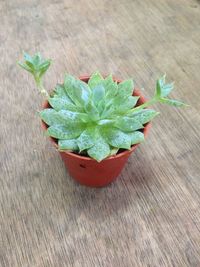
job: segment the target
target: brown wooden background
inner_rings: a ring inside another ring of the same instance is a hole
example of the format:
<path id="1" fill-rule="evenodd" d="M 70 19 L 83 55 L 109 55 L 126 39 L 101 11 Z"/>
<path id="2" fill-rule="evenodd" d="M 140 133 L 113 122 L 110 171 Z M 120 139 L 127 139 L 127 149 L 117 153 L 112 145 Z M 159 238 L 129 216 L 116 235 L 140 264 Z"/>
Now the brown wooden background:
<path id="1" fill-rule="evenodd" d="M 63 266 L 88 267 L 92 266 L 113 267 L 169 267 L 200 266 L 200 84 L 200 1 L 189 0 L 48 0 L 0 0 L 0 163 L 0 267 L 32 267 Z M 104 73 L 112 73 L 121 78 L 133 77 L 146 96 L 152 96 L 156 78 L 166 72 L 169 80 L 176 80 L 176 90 L 172 93 L 172 97 L 182 99 L 192 106 L 187 109 L 177 109 L 159 105 L 155 108 L 162 113 L 154 122 L 150 135 L 131 157 L 118 180 L 107 188 L 99 189 L 89 189 L 79 185 L 70 178 L 61 160 L 42 131 L 37 112 L 41 106 L 42 98 L 35 88 L 32 78 L 16 66 L 16 60 L 20 58 L 23 50 L 31 53 L 39 51 L 45 56 L 53 59 L 53 64 L 46 77 L 46 85 L 50 91 L 57 81 L 62 81 L 65 71 L 75 75 L 90 73 L 98 69 Z"/>

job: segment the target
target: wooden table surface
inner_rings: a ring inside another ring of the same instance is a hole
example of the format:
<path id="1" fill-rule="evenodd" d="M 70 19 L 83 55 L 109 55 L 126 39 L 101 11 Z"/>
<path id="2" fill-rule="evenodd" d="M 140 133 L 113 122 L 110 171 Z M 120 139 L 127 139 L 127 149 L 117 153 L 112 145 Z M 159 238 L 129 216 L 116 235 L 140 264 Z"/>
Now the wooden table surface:
<path id="1" fill-rule="evenodd" d="M 51 266 L 98 267 L 169 267 L 200 266 L 200 111 L 200 2 L 193 0 L 100 0 L 0 0 L 0 7 L 0 122 L 0 267 L 47 267 Z M 137 86 L 144 89 L 143 93 L 148 97 L 153 94 L 156 79 L 166 72 L 168 79 L 176 81 L 176 88 L 172 94 L 173 98 L 181 99 L 190 104 L 191 108 L 181 109 L 158 105 L 154 107 L 162 113 L 154 121 L 149 137 L 132 155 L 117 181 L 106 188 L 92 189 L 81 186 L 72 180 L 58 154 L 42 131 L 40 120 L 37 115 L 43 100 L 35 88 L 32 78 L 16 65 L 16 60 L 21 58 L 23 50 L 32 53 L 39 51 L 45 56 L 53 59 L 53 64 L 48 73 L 45 82 L 50 91 L 55 84 L 63 79 L 65 71 L 74 75 L 90 73 L 98 69 L 104 73 L 112 73 L 122 79 L 133 77 Z"/>

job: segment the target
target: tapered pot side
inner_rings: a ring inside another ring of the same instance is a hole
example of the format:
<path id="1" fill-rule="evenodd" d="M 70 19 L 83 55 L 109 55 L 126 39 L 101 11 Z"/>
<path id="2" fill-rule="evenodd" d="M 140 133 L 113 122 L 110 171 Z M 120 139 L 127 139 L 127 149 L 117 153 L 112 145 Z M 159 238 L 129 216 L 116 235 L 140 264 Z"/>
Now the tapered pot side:
<path id="1" fill-rule="evenodd" d="M 122 170 L 127 160 L 131 154 L 137 147 L 140 144 L 137 144 L 132 146 L 130 150 L 126 150 L 113 156 L 108 157 L 100 162 L 98 162 L 92 158 L 79 155 L 72 152 L 65 151 L 59 152 L 63 160 L 70 175 L 77 181 L 81 184 L 91 187 L 102 187 L 107 185 L 116 179 Z M 138 105 L 140 105 L 146 102 L 145 98 L 142 95 L 138 89 L 135 89 L 132 95 L 139 96 Z M 147 123 L 143 130 L 144 136 L 146 137 L 149 130 L 151 126 L 151 123 Z M 88 74 L 84 76 L 80 76 L 79 79 L 87 83 L 90 77 Z M 58 148 L 57 140 L 51 137 L 50 139 L 55 147 Z M 47 100 L 43 104 L 43 109 L 51 107 Z M 44 130 L 47 130 L 48 126 L 45 122 L 42 121 L 42 126 Z M 114 78 L 119 84 L 122 80 Z"/>

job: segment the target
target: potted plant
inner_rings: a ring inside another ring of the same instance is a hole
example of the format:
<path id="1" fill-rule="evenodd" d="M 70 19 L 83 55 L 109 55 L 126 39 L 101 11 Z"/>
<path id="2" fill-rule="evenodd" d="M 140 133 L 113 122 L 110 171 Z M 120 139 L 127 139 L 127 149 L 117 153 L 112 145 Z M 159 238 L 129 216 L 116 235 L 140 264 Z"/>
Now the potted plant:
<path id="1" fill-rule="evenodd" d="M 65 163 L 70 175 L 82 184 L 93 187 L 99 187 L 107 185 L 115 179 L 121 171 L 131 153 L 135 150 L 139 143 L 143 142 L 150 128 L 150 121 L 160 113 L 146 107 L 148 107 L 158 102 L 178 107 L 187 106 L 182 102 L 170 99 L 166 96 L 173 90 L 173 83 L 167 84 L 165 81 L 165 75 L 157 80 L 155 93 L 151 100 L 145 100 L 140 91 L 134 88 L 133 79 L 122 81 L 115 78 L 111 75 L 104 77 L 97 71 L 90 76 L 85 76 L 78 79 L 70 75 L 66 75 L 63 84 L 57 84 L 50 96 L 43 85 L 43 76 L 51 64 L 51 60 L 45 60 L 38 53 L 33 56 L 24 53 L 24 62 L 17 62 L 20 66 L 32 74 L 37 86 L 42 94 L 46 97 L 42 110 L 39 114 L 42 120 L 43 127 L 60 154 Z"/>

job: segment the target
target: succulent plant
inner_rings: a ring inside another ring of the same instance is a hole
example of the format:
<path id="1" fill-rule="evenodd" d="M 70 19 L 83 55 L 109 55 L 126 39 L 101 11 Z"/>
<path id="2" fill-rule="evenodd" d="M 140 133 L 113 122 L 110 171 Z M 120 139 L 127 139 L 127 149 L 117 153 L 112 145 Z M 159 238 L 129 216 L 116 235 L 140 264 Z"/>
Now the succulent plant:
<path id="1" fill-rule="evenodd" d="M 168 94 L 173 90 L 173 83 L 167 84 L 165 81 L 165 75 L 157 80 L 155 93 L 152 99 L 139 106 L 137 104 L 139 97 L 133 95 L 134 85 L 132 79 L 126 80 L 120 83 L 114 82 L 112 74 L 104 78 L 99 72 L 94 72 L 87 83 L 86 83 L 70 75 L 66 75 L 63 84 L 58 84 L 50 96 L 44 88 L 42 81 L 42 77 L 50 65 L 50 60 L 44 60 L 38 53 L 32 57 L 25 53 L 24 59 L 25 63 L 19 63 L 21 67 L 32 73 L 41 93 L 45 94 L 51 107 L 43 110 L 39 113 L 42 120 L 48 125 L 47 134 L 52 137 L 58 139 L 58 146 L 60 150 L 67 150 L 86 155 L 100 162 L 102 160 L 109 156 L 117 153 L 119 149 L 130 149 L 132 145 L 137 144 L 144 141 L 144 135 L 142 131 L 144 125 L 160 113 L 148 108 L 145 108 L 157 102 L 164 103 L 179 107 L 187 105 L 182 102 L 167 98 Z"/>

